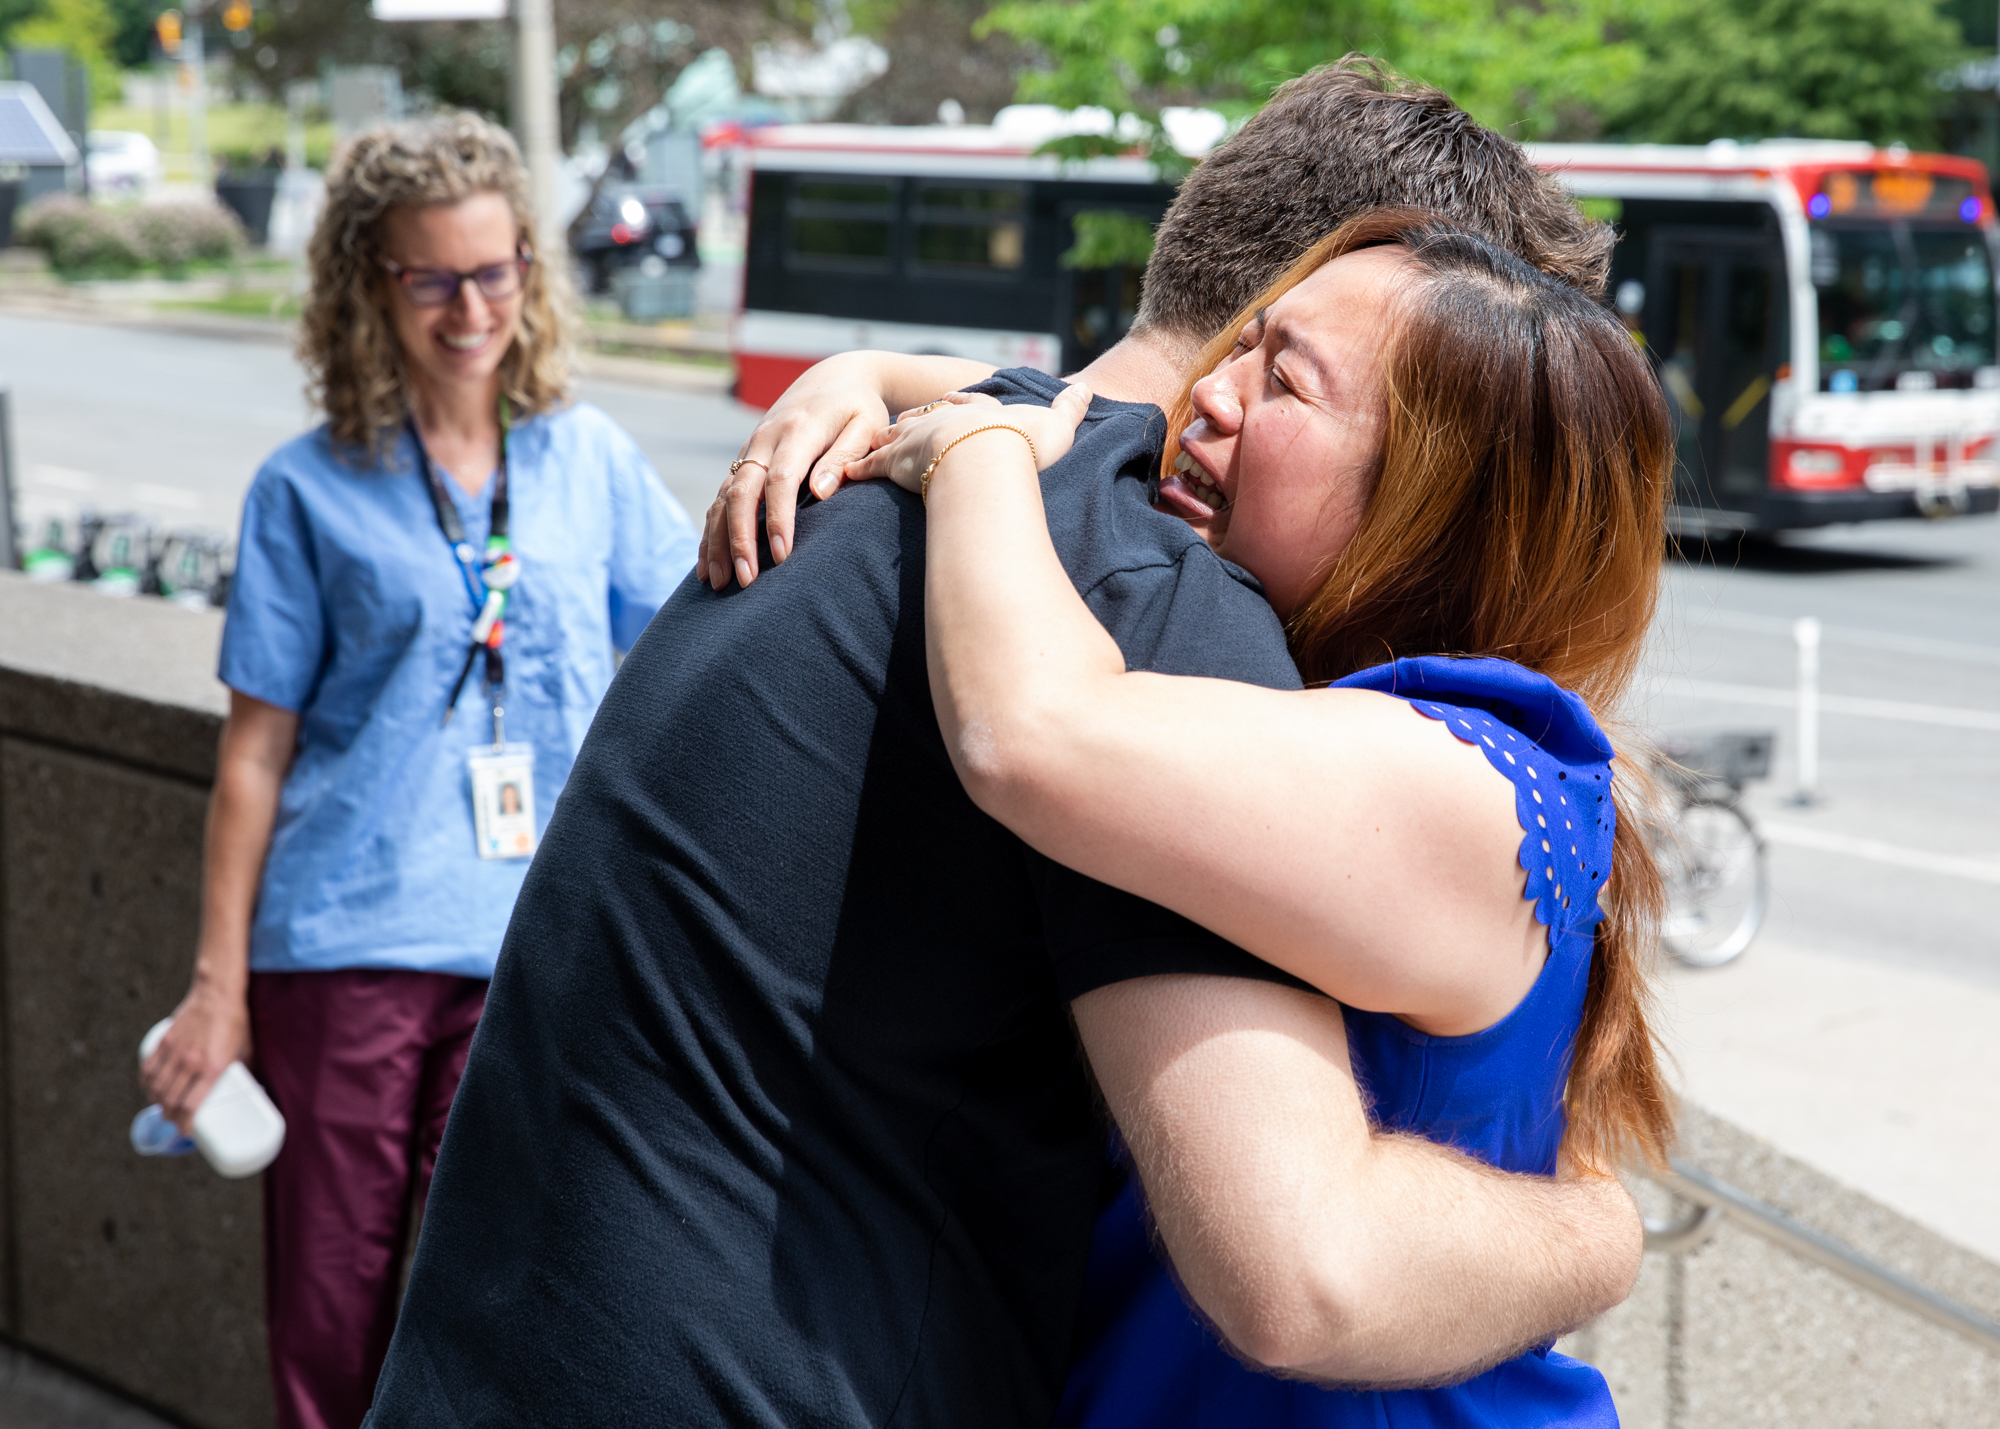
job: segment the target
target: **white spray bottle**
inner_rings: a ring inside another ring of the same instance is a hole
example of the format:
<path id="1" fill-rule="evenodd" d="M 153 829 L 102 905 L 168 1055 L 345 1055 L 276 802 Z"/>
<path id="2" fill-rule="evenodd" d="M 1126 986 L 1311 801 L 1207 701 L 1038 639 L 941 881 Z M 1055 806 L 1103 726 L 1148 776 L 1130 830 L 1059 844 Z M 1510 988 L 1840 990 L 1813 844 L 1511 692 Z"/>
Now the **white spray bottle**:
<path id="1" fill-rule="evenodd" d="M 247 1177 L 265 1169 L 277 1156 L 285 1138 L 286 1122 L 256 1080 L 240 1061 L 234 1061 L 224 1070 L 196 1112 L 192 1124 L 192 1142 L 181 1136 L 158 1105 L 148 1107 L 132 1122 L 131 1139 L 135 1150 L 143 1155 L 183 1155 L 197 1149 L 216 1172 L 227 1178 Z M 143 1066 L 170 1028 L 171 1018 L 155 1023 L 140 1044 L 139 1059 Z"/>

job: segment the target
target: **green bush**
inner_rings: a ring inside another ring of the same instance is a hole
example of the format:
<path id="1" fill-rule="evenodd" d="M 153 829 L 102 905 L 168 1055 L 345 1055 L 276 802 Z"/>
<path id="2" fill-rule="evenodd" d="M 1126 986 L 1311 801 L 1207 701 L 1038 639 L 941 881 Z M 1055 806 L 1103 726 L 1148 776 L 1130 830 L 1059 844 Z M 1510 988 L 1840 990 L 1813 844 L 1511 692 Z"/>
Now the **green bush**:
<path id="1" fill-rule="evenodd" d="M 237 217 L 219 204 L 193 200 L 170 200 L 141 205 L 129 215 L 147 262 L 172 274 L 193 264 L 228 262 L 246 247 L 246 236 Z"/>
<path id="2" fill-rule="evenodd" d="M 107 208 L 64 193 L 41 198 L 24 210 L 16 225 L 16 241 L 23 246 L 43 250 L 55 270 L 68 276 L 120 276 L 151 266 L 172 275 L 196 264 L 229 262 L 246 248 L 246 236 L 236 216 L 218 204 L 197 200 L 168 200 L 127 209 Z"/>
<path id="3" fill-rule="evenodd" d="M 16 223 L 16 240 L 21 246 L 43 250 L 55 270 L 67 274 L 95 273 L 126 274 L 143 266 L 145 258 L 136 232 L 126 214 L 101 207 L 69 194 L 48 195 L 27 206 Z"/>

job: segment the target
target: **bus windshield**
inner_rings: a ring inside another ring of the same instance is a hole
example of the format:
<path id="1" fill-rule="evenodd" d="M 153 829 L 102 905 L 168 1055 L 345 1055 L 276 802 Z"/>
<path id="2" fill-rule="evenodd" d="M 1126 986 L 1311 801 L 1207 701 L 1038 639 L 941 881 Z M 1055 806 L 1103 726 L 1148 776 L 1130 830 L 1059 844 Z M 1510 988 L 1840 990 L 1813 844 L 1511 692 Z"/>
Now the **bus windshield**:
<path id="1" fill-rule="evenodd" d="M 1838 392 L 2000 386 L 2000 369 L 1995 369 L 1995 297 L 1992 264 L 1982 232 L 1965 226 L 1920 225 L 1906 222 L 1826 222 L 1812 225 L 1812 279 L 1818 294 L 1820 390 Z"/>

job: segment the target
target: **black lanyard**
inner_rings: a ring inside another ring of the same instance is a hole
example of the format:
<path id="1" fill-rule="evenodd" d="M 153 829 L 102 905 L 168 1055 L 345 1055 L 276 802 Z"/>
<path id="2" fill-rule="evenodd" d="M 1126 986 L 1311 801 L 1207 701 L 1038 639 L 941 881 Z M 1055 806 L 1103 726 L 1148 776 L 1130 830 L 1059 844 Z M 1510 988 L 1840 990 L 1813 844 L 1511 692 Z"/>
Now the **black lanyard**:
<path id="1" fill-rule="evenodd" d="M 484 616 L 490 593 L 485 574 L 491 562 L 483 562 L 469 544 L 455 503 L 431 462 L 413 417 L 406 422 L 420 468 L 441 530 L 459 567 L 474 609 L 475 636 L 448 698 L 441 725 L 449 723 L 475 660 L 485 651 L 485 683 L 495 702 L 496 744 L 500 743 L 501 718 L 498 692 L 504 684 L 504 661 L 500 647 L 504 641 L 504 619 L 496 617 L 485 639 L 477 627 Z M 497 555 L 510 550 L 507 441 L 508 427 L 503 403 L 499 459 L 491 500 L 488 541 L 488 554 Z"/>

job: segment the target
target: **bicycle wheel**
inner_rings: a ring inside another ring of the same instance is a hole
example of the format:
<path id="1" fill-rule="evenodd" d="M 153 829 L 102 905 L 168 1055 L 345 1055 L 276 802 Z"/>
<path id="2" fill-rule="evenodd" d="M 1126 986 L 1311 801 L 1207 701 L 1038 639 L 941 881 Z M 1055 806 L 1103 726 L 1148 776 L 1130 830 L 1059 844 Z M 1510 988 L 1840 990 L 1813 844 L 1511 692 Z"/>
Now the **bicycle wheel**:
<path id="1" fill-rule="evenodd" d="M 1668 899 L 1661 939 L 1670 953 L 1685 965 L 1714 968 L 1735 959 L 1750 945 L 1761 923 L 1768 899 L 1764 846 L 1746 816 L 1733 803 L 1698 797 L 1684 806 L 1658 853 Z"/>

